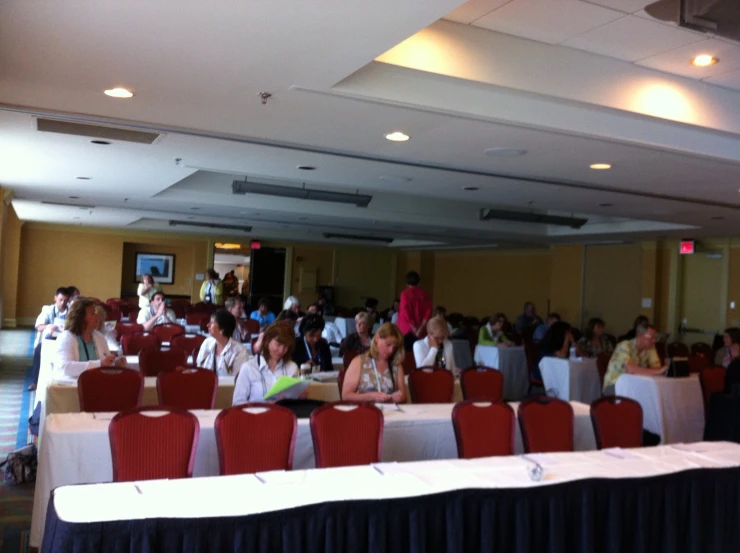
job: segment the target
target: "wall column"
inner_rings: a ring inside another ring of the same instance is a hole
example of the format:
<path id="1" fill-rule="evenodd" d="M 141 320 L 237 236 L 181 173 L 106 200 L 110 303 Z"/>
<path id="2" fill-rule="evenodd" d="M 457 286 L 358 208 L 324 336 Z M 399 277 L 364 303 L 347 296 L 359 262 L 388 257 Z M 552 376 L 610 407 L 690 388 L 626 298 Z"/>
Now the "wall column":
<path id="1" fill-rule="evenodd" d="M 562 319 L 579 328 L 582 326 L 584 267 L 585 245 L 563 245 L 552 247 L 550 297 L 550 311 L 559 313 Z M 539 306 L 540 311 L 547 306 Z M 541 317 L 547 314 L 541 311 Z"/>

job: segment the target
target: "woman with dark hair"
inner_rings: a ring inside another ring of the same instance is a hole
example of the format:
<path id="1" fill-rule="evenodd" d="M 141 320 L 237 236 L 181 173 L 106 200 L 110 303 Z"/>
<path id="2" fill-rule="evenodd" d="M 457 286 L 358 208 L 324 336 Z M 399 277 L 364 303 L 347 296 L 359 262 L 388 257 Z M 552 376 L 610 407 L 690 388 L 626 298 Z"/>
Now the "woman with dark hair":
<path id="1" fill-rule="evenodd" d="M 219 278 L 219 274 L 211 268 L 208 268 L 205 273 L 206 279 L 201 286 L 200 295 L 201 301 L 217 305 L 223 305 L 223 283 Z"/>
<path id="2" fill-rule="evenodd" d="M 126 366 L 125 358 L 116 359 L 116 355 L 112 354 L 109 349 L 104 335 L 97 331 L 99 320 L 93 300 L 79 296 L 69 307 L 65 321 L 65 331 L 61 333 L 57 339 L 57 351 L 54 363 L 54 370 L 57 375 L 76 378 L 86 370 L 101 367 Z"/>
<path id="3" fill-rule="evenodd" d="M 262 345 L 257 355 L 248 361 L 236 380 L 232 404 L 237 405 L 249 402 L 256 402 L 265 401 L 264 396 L 274 385 L 280 376 L 295 377 L 299 375 L 298 366 L 290 359 L 295 346 L 295 336 L 291 325 L 276 323 L 265 329 Z"/>
<path id="4" fill-rule="evenodd" d="M 296 346 L 292 356 L 293 361 L 299 366 L 305 363 L 318 366 L 320 371 L 332 371 L 333 369 L 330 349 L 328 343 L 321 338 L 325 325 L 324 319 L 320 315 L 310 314 L 303 317 L 299 329 L 299 335 Z"/>
<path id="5" fill-rule="evenodd" d="M 568 358 L 570 348 L 575 342 L 571 332 L 571 325 L 563 321 L 557 321 L 551 325 L 540 343 L 540 359 L 538 359 L 532 372 L 534 377 L 541 380 L 541 375 L 539 367 L 539 361 L 544 357 L 549 357 Z"/>
<path id="6" fill-rule="evenodd" d="M 611 353 L 613 350 L 613 346 L 604 333 L 605 323 L 601 318 L 591 318 L 588 322 L 585 332 L 581 339 L 578 341 L 577 348 L 579 355 L 586 357 L 596 357 L 602 352 Z"/>
<path id="7" fill-rule="evenodd" d="M 218 309 L 211 317 L 208 327 L 210 336 L 202 344 L 197 357 L 197 366 L 215 371 L 220 376 L 237 376 L 249 358 L 248 352 L 242 344 L 232 338 L 236 325 L 236 321 L 233 315 L 225 309 Z"/>
<path id="8" fill-rule="evenodd" d="M 404 349 L 411 351 L 414 343 L 423 336 L 427 323 L 432 315 L 432 304 L 429 294 L 425 291 L 418 287 L 420 280 L 419 274 L 413 270 L 406 274 L 405 281 L 408 287 L 401 293 L 400 300 L 398 326 L 404 337 Z"/>
<path id="9" fill-rule="evenodd" d="M 384 323 L 374 335 L 370 349 L 365 353 L 354 358 L 345 372 L 345 377 L 342 390 L 342 399 L 346 401 L 363 401 L 387 403 L 404 403 L 406 399 L 406 391 L 404 373 L 402 364 L 405 354 L 403 343 L 404 338 L 397 326 L 390 323 Z"/>

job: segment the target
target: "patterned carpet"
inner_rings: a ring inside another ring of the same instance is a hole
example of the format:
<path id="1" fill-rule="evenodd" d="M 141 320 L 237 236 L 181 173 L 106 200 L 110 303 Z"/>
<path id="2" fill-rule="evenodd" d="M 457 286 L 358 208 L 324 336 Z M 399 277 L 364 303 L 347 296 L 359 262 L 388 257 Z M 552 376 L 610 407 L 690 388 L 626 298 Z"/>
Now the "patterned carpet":
<path id="1" fill-rule="evenodd" d="M 8 453 L 30 442 L 27 420 L 30 414 L 34 394 L 25 390 L 30 382 L 30 371 L 33 343 L 33 332 L 29 330 L 0 331 L 0 460 L 4 460 Z M 0 482 L 0 553 L 23 553 L 27 552 L 33 499 L 34 485 L 10 486 Z"/>

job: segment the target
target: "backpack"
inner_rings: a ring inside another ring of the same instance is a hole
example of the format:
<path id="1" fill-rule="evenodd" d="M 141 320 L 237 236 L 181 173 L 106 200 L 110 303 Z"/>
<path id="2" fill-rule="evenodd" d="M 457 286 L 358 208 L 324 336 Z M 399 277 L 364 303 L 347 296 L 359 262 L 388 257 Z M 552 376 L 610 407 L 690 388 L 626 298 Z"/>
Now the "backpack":
<path id="1" fill-rule="evenodd" d="M 6 460 L 0 464 L 0 469 L 4 469 L 4 482 L 7 484 L 20 484 L 32 482 L 36 481 L 37 463 L 37 449 L 35 445 L 31 443 L 8 454 Z"/>

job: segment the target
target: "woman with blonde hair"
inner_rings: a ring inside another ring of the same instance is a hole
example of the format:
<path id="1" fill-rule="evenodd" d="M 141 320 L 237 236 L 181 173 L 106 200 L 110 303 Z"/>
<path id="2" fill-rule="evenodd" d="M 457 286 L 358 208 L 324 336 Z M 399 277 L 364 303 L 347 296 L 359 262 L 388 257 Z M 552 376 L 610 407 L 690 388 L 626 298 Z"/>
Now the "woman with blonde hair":
<path id="1" fill-rule="evenodd" d="M 390 323 L 384 323 L 373 336 L 369 351 L 354 358 L 346 371 L 342 392 L 342 399 L 348 401 L 359 401 L 404 403 L 406 399 L 406 393 L 405 380 L 402 363 L 405 354 L 403 344 L 404 338 L 397 326 Z"/>
<path id="2" fill-rule="evenodd" d="M 448 329 L 446 321 L 441 317 L 436 316 L 430 319 L 427 324 L 427 336 L 424 338 L 415 342 L 413 348 L 416 365 L 418 368 L 430 366 L 445 368 L 457 375 L 457 368 L 455 364 L 452 342 L 448 338 Z"/>
<path id="3" fill-rule="evenodd" d="M 264 396 L 274 385 L 280 376 L 296 377 L 300 374 L 297 365 L 291 360 L 293 351 L 295 347 L 295 338 L 292 326 L 281 323 L 276 323 L 268 326 L 263 335 L 259 353 L 244 364 L 236 380 L 232 404 L 237 405 L 248 402 L 255 402 L 264 401 Z"/>
<path id="4" fill-rule="evenodd" d="M 142 277 L 142 282 L 138 285 L 137 292 L 139 299 L 138 305 L 141 310 L 149 307 L 151 300 L 155 293 L 161 291 L 161 287 L 155 283 L 152 274 L 144 274 Z"/>

